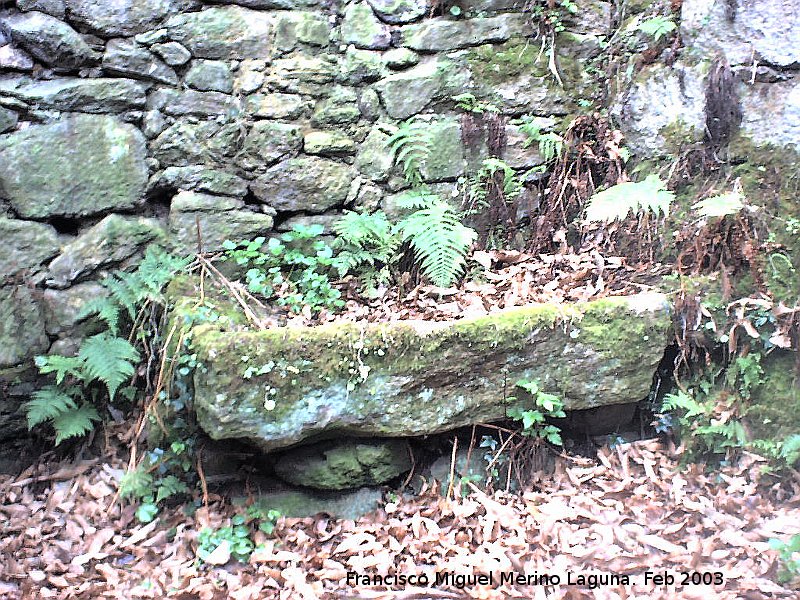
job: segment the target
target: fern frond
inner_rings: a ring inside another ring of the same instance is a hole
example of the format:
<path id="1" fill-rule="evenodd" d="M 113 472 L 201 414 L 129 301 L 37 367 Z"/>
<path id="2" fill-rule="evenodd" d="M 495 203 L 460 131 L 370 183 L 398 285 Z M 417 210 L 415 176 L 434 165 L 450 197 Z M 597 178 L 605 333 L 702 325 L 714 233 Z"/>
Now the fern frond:
<path id="1" fill-rule="evenodd" d="M 499 172 L 503 174 L 502 187 L 502 200 L 510 200 L 517 196 L 522 190 L 522 185 L 516 175 L 514 169 L 503 160 L 495 157 L 491 157 L 483 160 L 481 168 L 471 182 L 470 191 L 471 198 L 479 203 L 485 202 L 488 194 L 488 187 L 489 182 L 494 180 L 495 174 Z"/>
<path id="2" fill-rule="evenodd" d="M 156 504 L 169 497 L 180 494 L 184 494 L 189 492 L 188 486 L 174 475 L 168 475 L 160 480 L 155 500 Z"/>
<path id="3" fill-rule="evenodd" d="M 394 163 L 402 167 L 405 179 L 413 186 L 422 185 L 424 178 L 421 170 L 425 161 L 429 155 L 432 142 L 432 134 L 429 124 L 419 120 L 410 120 L 401 124 L 398 129 L 388 140 L 387 144 L 392 154 Z"/>
<path id="4" fill-rule="evenodd" d="M 131 320 L 135 319 L 137 307 L 144 293 L 141 287 L 138 279 L 134 274 L 121 272 L 117 272 L 110 275 L 102 281 L 102 285 L 110 292 L 110 300 L 116 304 L 119 310 L 125 310 Z"/>
<path id="5" fill-rule="evenodd" d="M 675 196 L 673 192 L 667 190 L 664 184 L 657 175 L 652 174 L 640 182 L 627 182 L 619 184 L 593 195 L 589 200 L 586 207 L 586 220 L 592 222 L 600 221 L 607 222 L 624 219 L 629 213 L 650 212 L 657 216 L 666 215 Z"/>
<path id="6" fill-rule="evenodd" d="M 541 133 L 543 125 L 542 120 L 536 117 L 526 116 L 521 119 L 519 123 L 520 130 L 529 137 L 522 146 L 526 148 L 536 142 L 538 146 L 539 153 L 545 162 L 549 162 L 560 156 L 563 151 L 565 141 L 562 136 L 554 132 Z"/>
<path id="7" fill-rule="evenodd" d="M 392 261 L 400 244 L 399 236 L 393 231 L 393 227 L 382 210 L 372 214 L 364 214 L 352 212 L 348 212 L 338 221 L 333 226 L 333 230 L 338 236 L 334 242 L 334 246 L 338 251 L 334 261 L 334 265 L 342 276 L 365 265 L 373 268 L 378 262 L 387 265 Z"/>
<path id="8" fill-rule="evenodd" d="M 378 211 L 373 214 L 366 214 L 347 211 L 333 226 L 334 231 L 339 237 L 334 241 L 334 246 L 352 245 L 363 248 L 369 245 L 387 245 L 394 242 L 391 231 L 392 227 L 383 211 Z"/>
<path id="9" fill-rule="evenodd" d="M 455 210 L 444 201 L 439 200 L 427 208 L 418 210 L 399 223 L 399 227 L 405 239 L 410 242 L 419 261 L 423 272 L 436 286 L 449 287 L 460 273 L 465 263 L 465 256 L 476 236 L 476 232 L 461 223 Z"/>
<path id="10" fill-rule="evenodd" d="M 183 271 L 192 261 L 193 257 L 178 257 L 157 246 L 150 245 L 147 249 L 142 260 L 139 264 L 135 273 L 141 285 L 152 295 L 160 297 L 163 289 L 172 279 L 176 273 Z"/>
<path id="11" fill-rule="evenodd" d="M 95 380 L 101 381 L 106 384 L 110 399 L 113 401 L 117 388 L 132 376 L 135 370 L 134 364 L 140 360 L 139 352 L 125 339 L 112 336 L 105 332 L 86 339 L 81 346 L 79 357 L 83 362 L 84 379 L 88 381 Z"/>
<path id="12" fill-rule="evenodd" d="M 68 393 L 58 386 L 50 385 L 36 391 L 32 395 L 32 399 L 24 404 L 28 426 L 29 430 L 42 423 L 53 420 L 62 414 L 70 410 L 76 410 L 77 408 L 73 398 Z"/>
<path id="13" fill-rule="evenodd" d="M 545 162 L 549 162 L 560 156 L 563 150 L 564 144 L 564 138 L 558 134 L 552 132 L 539 135 L 539 152 L 542 158 Z"/>
<path id="14" fill-rule="evenodd" d="M 77 318 L 79 321 L 90 316 L 95 315 L 101 320 L 105 322 L 111 332 L 115 334 L 119 332 L 120 311 L 120 307 L 112 298 L 106 297 L 95 297 L 86 302 L 79 313 Z"/>
<path id="15" fill-rule="evenodd" d="M 709 218 L 712 217 L 722 217 L 735 214 L 744 208 L 743 195 L 737 190 L 727 193 L 710 197 L 700 201 L 692 205 L 693 209 L 697 210 L 701 217 Z"/>
<path id="16" fill-rule="evenodd" d="M 424 188 L 420 189 L 407 191 L 401 194 L 396 198 L 395 203 L 397 207 L 406 210 L 416 210 L 429 208 L 440 201 L 439 196 Z"/>
<path id="17" fill-rule="evenodd" d="M 93 422 L 99 422 L 101 419 L 95 407 L 88 403 L 82 403 L 80 407 L 67 410 L 52 419 L 52 423 L 56 433 L 56 445 L 69 438 L 82 436 L 91 431 L 94 427 Z"/>
<path id="18" fill-rule="evenodd" d="M 67 375 L 71 375 L 77 378 L 81 379 L 83 374 L 81 370 L 82 366 L 82 360 L 77 357 L 69 357 L 53 354 L 55 355 L 48 355 L 36 356 L 34 361 L 41 374 L 56 373 L 56 383 L 61 384 Z"/>
<path id="19" fill-rule="evenodd" d="M 142 260 L 135 271 L 131 272 L 118 271 L 105 278 L 101 283 L 109 291 L 109 297 L 93 299 L 86 304 L 79 315 L 79 319 L 94 314 L 106 322 L 111 332 L 115 334 L 119 332 L 120 314 L 123 310 L 132 321 L 135 320 L 137 311 L 145 301 L 149 300 L 160 304 L 164 303 L 163 289 L 169 283 L 176 273 L 186 268 L 191 262 L 191 257 L 179 258 L 156 246 L 149 246 Z"/>

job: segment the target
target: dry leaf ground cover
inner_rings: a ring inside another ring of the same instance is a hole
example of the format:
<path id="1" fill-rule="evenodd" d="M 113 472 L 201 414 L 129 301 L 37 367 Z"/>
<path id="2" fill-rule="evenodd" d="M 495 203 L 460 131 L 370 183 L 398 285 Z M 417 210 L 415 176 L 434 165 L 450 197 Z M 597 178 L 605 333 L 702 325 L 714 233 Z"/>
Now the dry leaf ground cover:
<path id="1" fill-rule="evenodd" d="M 207 504 L 189 516 L 182 506 L 164 510 L 152 524 L 137 523 L 133 507 L 115 501 L 116 486 L 124 461 L 110 457 L 30 467 L 19 476 L 0 475 L 0 599 L 189 598 L 213 599 L 452 598 L 498 599 L 503 598 L 627 599 L 640 598 L 800 598 L 799 588 L 776 583 L 779 563 L 767 540 L 800 532 L 800 486 L 794 478 L 780 481 L 762 473 L 763 461 L 746 453 L 735 466 L 706 472 L 698 465 L 681 466 L 661 441 L 649 440 L 600 450 L 597 460 L 560 456 L 555 473 L 521 496 L 499 492 L 489 496 L 476 489 L 450 500 L 428 490 L 417 497 L 386 495 L 395 501 L 355 522 L 328 518 L 280 519 L 273 538 L 257 533 L 261 545 L 246 564 L 198 565 L 195 559 L 198 532 L 205 526 L 225 526 L 237 509 L 211 490 Z M 676 578 L 645 582 L 645 572 Z M 385 585 L 376 584 L 376 576 L 390 576 Z M 687 577 L 698 583 L 679 585 Z"/>

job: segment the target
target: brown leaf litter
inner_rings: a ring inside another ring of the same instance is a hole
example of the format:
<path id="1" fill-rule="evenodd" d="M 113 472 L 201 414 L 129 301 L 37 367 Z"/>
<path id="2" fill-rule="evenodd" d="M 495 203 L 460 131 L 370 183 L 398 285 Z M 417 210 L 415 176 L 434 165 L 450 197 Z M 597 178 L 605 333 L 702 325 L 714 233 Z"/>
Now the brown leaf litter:
<path id="1" fill-rule="evenodd" d="M 771 538 L 787 539 L 800 531 L 800 484 L 763 474 L 763 460 L 745 452 L 736 465 L 707 472 L 699 465 L 679 466 L 673 451 L 654 439 L 599 450 L 598 460 L 560 456 L 554 474 L 521 496 L 498 491 L 490 496 L 474 487 L 466 495 L 449 500 L 429 489 L 418 496 L 393 496 L 378 510 L 356 521 L 332 519 L 322 514 L 310 519 L 280 518 L 273 537 L 256 534 L 260 546 L 246 564 L 199 565 L 195 559 L 198 532 L 205 526 L 227 525 L 236 510 L 225 498 L 210 492 L 209 504 L 188 517 L 180 506 L 164 509 L 153 523 L 141 524 L 134 518 L 134 506 L 112 502 L 125 463 L 117 458 L 35 465 L 16 477 L 0 475 L 0 600 L 42 599 L 160 598 L 322 600 L 338 598 L 404 599 L 467 598 L 486 600 L 514 598 L 601 599 L 677 598 L 760 599 L 800 598 L 800 587 L 776 583 L 780 564 L 767 542 Z M 408 576 L 405 584 L 376 585 L 376 576 Z M 673 574 L 674 583 L 643 582 L 646 571 L 654 575 Z M 693 574 L 700 583 L 680 586 L 682 572 Z M 560 576 L 559 585 L 542 585 L 541 576 Z M 348 572 L 370 577 L 357 581 Z"/>

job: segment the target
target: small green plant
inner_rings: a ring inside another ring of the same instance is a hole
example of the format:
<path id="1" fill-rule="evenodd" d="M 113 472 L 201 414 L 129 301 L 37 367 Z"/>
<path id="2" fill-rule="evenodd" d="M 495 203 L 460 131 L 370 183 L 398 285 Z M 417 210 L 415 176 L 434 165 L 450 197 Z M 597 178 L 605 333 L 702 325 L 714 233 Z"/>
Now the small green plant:
<path id="1" fill-rule="evenodd" d="M 331 283 L 328 273 L 335 265 L 332 248 L 318 237 L 324 231 L 321 225 L 302 226 L 297 224 L 290 232 L 283 233 L 279 238 L 270 238 L 265 247 L 265 237 L 259 237 L 251 241 L 238 243 L 227 240 L 222 245 L 227 251 L 226 258 L 241 266 L 249 266 L 245 279 L 249 291 L 269 299 L 276 298 L 279 305 L 286 306 L 292 311 L 298 313 L 307 305 L 313 313 L 325 308 L 335 311 L 344 305 L 339 291 Z"/>
<path id="2" fill-rule="evenodd" d="M 339 251 L 335 258 L 335 263 L 340 275 L 353 271 L 361 278 L 367 288 L 371 288 L 376 282 L 387 282 L 390 277 L 390 269 L 399 260 L 398 250 L 403 242 L 409 243 L 424 275 L 438 286 L 449 287 L 462 271 L 467 253 L 475 238 L 475 232 L 461 223 L 458 212 L 451 206 L 436 195 L 419 191 L 410 191 L 397 200 L 398 207 L 412 211 L 409 215 L 393 225 L 381 210 L 371 215 L 348 213 L 333 226 L 339 237 L 333 244 Z"/>
<path id="3" fill-rule="evenodd" d="M 757 452 L 763 455 L 770 460 L 777 471 L 782 471 L 794 468 L 800 460 L 800 434 L 792 434 L 782 440 L 768 439 L 757 439 L 752 441 L 750 445 Z"/>
<path id="4" fill-rule="evenodd" d="M 451 99 L 456 102 L 456 107 L 469 113 L 481 115 L 487 113 L 498 113 L 499 109 L 496 105 L 483 101 L 479 101 L 472 93 L 464 93 L 451 97 Z"/>
<path id="5" fill-rule="evenodd" d="M 664 16 L 655 16 L 643 21 L 636 26 L 636 29 L 652 37 L 657 42 L 663 37 L 676 30 L 677 26 L 672 18 Z"/>
<path id="6" fill-rule="evenodd" d="M 199 544 L 196 553 L 198 559 L 205 562 L 224 544 L 227 548 L 231 557 L 240 562 L 247 562 L 256 546 L 252 538 L 253 530 L 257 522 L 257 529 L 268 535 L 272 535 L 277 521 L 281 515 L 279 511 L 273 510 L 266 510 L 256 505 L 248 507 L 245 515 L 240 514 L 234 515 L 231 519 L 231 525 L 215 529 L 205 528 L 198 535 Z"/>
<path id="7" fill-rule="evenodd" d="M 358 267 L 362 268 L 368 285 L 376 264 L 386 265 L 386 259 L 393 263 L 400 257 L 393 254 L 404 242 L 410 246 L 423 274 L 437 286 L 449 287 L 462 271 L 467 253 L 476 236 L 476 231 L 461 224 L 460 215 L 451 205 L 429 190 L 424 184 L 422 169 L 431 145 L 430 127 L 424 121 L 412 120 L 402 124 L 388 142 L 395 163 L 401 165 L 405 178 L 412 187 L 397 200 L 397 207 L 411 212 L 395 224 L 390 224 L 386 216 L 379 211 L 372 215 L 348 215 L 334 227 L 341 237 L 336 244 L 340 251 L 339 266 L 345 272 Z M 379 254 L 371 260 L 366 254 L 372 250 L 378 250 Z"/>
<path id="8" fill-rule="evenodd" d="M 437 196 L 429 194 L 413 192 L 398 200 L 398 207 L 414 210 L 410 215 L 399 221 L 397 228 L 403 241 L 407 241 L 411 246 L 423 272 L 436 286 L 449 287 L 463 270 L 466 255 L 476 236 L 476 232 L 461 223 L 459 214 L 451 205 Z"/>
<path id="9" fill-rule="evenodd" d="M 373 289 L 378 284 L 387 283 L 391 277 L 390 267 L 394 264 L 398 257 L 397 253 L 402 240 L 396 229 L 396 225 L 391 223 L 383 211 L 378 211 L 372 214 L 348 212 L 332 226 L 338 237 L 334 241 L 333 246 L 336 251 L 336 267 L 341 278 L 352 272 L 357 274 L 367 289 Z"/>
<path id="10" fill-rule="evenodd" d="M 672 202 L 675 197 L 674 193 L 666 189 L 665 185 L 656 174 L 650 174 L 642 182 L 625 182 L 613 186 L 592 196 L 586 204 L 586 220 L 590 222 L 610 222 L 624 219 L 631 213 L 636 214 L 641 212 L 650 213 L 657 217 L 668 213 Z"/>
<path id="11" fill-rule="evenodd" d="M 104 387 L 110 401 L 114 400 L 115 395 L 121 384 L 130 379 L 140 358 L 139 352 L 126 339 L 117 337 L 104 332 L 84 340 L 77 356 L 71 357 L 53 355 L 36 357 L 35 362 L 41 374 L 55 374 L 55 383 L 34 392 L 30 401 L 25 406 L 29 429 L 46 422 L 50 423 L 56 432 L 56 445 L 69 438 L 81 436 L 93 430 L 93 423 L 101 420 L 93 402 L 85 402 L 87 396 L 95 401 L 99 400 L 100 390 Z"/>
<path id="12" fill-rule="evenodd" d="M 677 421 L 677 430 L 683 439 L 688 441 L 688 458 L 702 458 L 727 454 L 731 451 L 747 446 L 750 441 L 741 419 L 747 414 L 746 403 L 755 387 L 763 381 L 763 370 L 760 363 L 762 356 L 756 352 L 743 356 L 736 356 L 724 371 L 710 372 L 696 378 L 694 386 L 686 391 L 680 390 L 665 396 L 661 410 L 661 414 L 673 414 Z"/>
<path id="13" fill-rule="evenodd" d="M 231 557 L 240 562 L 247 562 L 255 547 L 254 543 L 250 537 L 251 533 L 250 527 L 246 524 L 244 516 L 238 515 L 232 518 L 232 525 L 216 529 L 204 528 L 199 532 L 198 539 L 199 544 L 196 554 L 200 560 L 205 561 L 223 545 L 227 546 Z"/>
<path id="14" fill-rule="evenodd" d="M 548 30 L 554 33 L 562 33 L 566 28 L 566 18 L 570 15 L 576 15 L 579 11 L 578 5 L 573 0 L 563 0 L 552 2 L 545 0 L 537 0 L 529 4 L 529 9 L 532 16 L 536 19 Z"/>
<path id="15" fill-rule="evenodd" d="M 55 430 L 57 445 L 69 438 L 82 436 L 93 430 L 94 423 L 102 420 L 96 406 L 105 397 L 112 403 L 119 392 L 130 400 L 135 389 L 121 387 L 125 382 L 130 381 L 141 358 L 140 351 L 128 340 L 141 340 L 149 336 L 148 319 L 137 319 L 138 315 L 161 310 L 165 302 L 162 291 L 177 271 L 185 268 L 191 260 L 177 258 L 152 245 L 147 250 L 137 269 L 132 272 L 116 271 L 101 282 L 108 294 L 88 301 L 79 315 L 79 319 L 94 315 L 107 326 L 107 330 L 84 339 L 76 356 L 47 355 L 35 357 L 35 363 L 41 374 L 53 376 L 53 383 L 34 392 L 30 401 L 24 404 L 29 428 L 49 422 Z M 127 338 L 119 335 L 123 324 L 133 325 L 141 323 Z"/>
<path id="16" fill-rule="evenodd" d="M 544 161 L 548 163 L 561 156 L 564 148 L 564 138 L 555 132 L 542 132 L 542 124 L 540 119 L 525 114 L 518 122 L 520 129 L 528 138 L 524 144 L 525 149 L 534 143 L 538 143 L 538 151 Z"/>
<path id="17" fill-rule="evenodd" d="M 167 252 L 157 246 L 148 246 L 142 260 L 133 272 L 115 271 L 102 281 L 101 285 L 107 290 L 108 294 L 91 300 L 85 304 L 78 318 L 94 315 L 105 323 L 112 334 L 117 335 L 124 318 L 131 324 L 136 320 L 136 315 L 150 307 L 163 308 L 166 302 L 163 291 L 176 274 L 185 270 L 192 261 L 192 257 L 178 257 Z M 146 330 L 140 329 L 135 333 L 138 340 L 146 336 Z"/>
<path id="18" fill-rule="evenodd" d="M 500 476 L 500 471 L 501 467 L 508 466 L 509 458 L 507 453 L 498 454 L 498 449 L 501 448 L 499 440 L 493 436 L 487 435 L 483 435 L 478 447 L 487 449 L 484 453 L 483 458 L 487 465 L 486 469 L 488 478 L 493 482 L 499 481 Z"/>
<path id="19" fill-rule="evenodd" d="M 126 472 L 120 481 L 119 490 L 120 497 L 133 499 L 139 503 L 136 512 L 137 518 L 144 523 L 152 521 L 156 517 L 161 503 L 170 498 L 189 493 L 189 488 L 186 482 L 191 476 L 193 466 L 191 458 L 193 440 L 173 441 L 167 450 L 156 448 L 147 453 L 144 459 L 136 469 Z"/>
<path id="20" fill-rule="evenodd" d="M 730 449 L 742 448 L 747 442 L 746 432 L 739 419 L 729 417 L 728 412 L 712 398 L 703 397 L 699 400 L 683 391 L 665 396 L 661 411 L 676 413 L 682 438 L 686 436 L 691 440 L 690 458 L 724 454 Z"/>
<path id="21" fill-rule="evenodd" d="M 787 583 L 792 581 L 800 576 L 800 534 L 795 534 L 786 542 L 775 538 L 769 539 L 769 546 L 774 550 L 778 551 L 783 567 L 778 576 L 781 583 Z"/>
<path id="22" fill-rule="evenodd" d="M 563 401 L 556 395 L 542 391 L 538 381 L 530 381 L 522 379 L 516 382 L 515 386 L 521 390 L 525 391 L 533 401 L 533 408 L 526 409 L 519 405 L 509 408 L 508 415 L 512 419 L 522 421 L 523 435 L 530 438 L 546 441 L 554 445 L 559 446 L 563 444 L 560 427 L 547 423 L 547 419 L 562 418 L 566 417 Z M 511 397 L 508 401 L 516 401 L 517 397 Z"/>

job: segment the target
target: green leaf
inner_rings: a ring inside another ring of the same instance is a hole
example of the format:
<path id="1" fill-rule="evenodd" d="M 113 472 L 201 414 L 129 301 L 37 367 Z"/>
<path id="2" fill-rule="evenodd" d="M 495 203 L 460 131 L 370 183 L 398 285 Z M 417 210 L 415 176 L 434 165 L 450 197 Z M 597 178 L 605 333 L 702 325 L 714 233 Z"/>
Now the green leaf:
<path id="1" fill-rule="evenodd" d="M 430 153 L 430 149 L 432 142 L 432 137 L 430 125 L 423 121 L 411 120 L 401 124 L 398 129 L 388 140 L 387 144 L 392 154 L 394 163 L 402 166 L 404 177 L 413 186 L 420 185 L 423 180 L 421 169 Z"/>
<path id="2" fill-rule="evenodd" d="M 648 35 L 653 36 L 657 42 L 662 37 L 675 30 L 678 26 L 671 18 L 663 16 L 655 16 L 644 21 L 637 25 L 637 29 Z"/>
<path id="3" fill-rule="evenodd" d="M 63 414 L 69 411 L 78 410 L 73 398 L 61 388 L 53 385 L 50 385 L 36 391 L 32 395 L 32 399 L 24 404 L 28 426 L 29 430 L 38 425 L 47 421 L 51 421 Z"/>
<path id="4" fill-rule="evenodd" d="M 56 445 L 69 438 L 82 436 L 90 432 L 94 427 L 93 422 L 98 422 L 101 420 L 96 408 L 92 405 L 87 403 L 83 403 L 76 409 L 72 409 L 65 411 L 53 418 L 52 422 L 56 433 Z"/>
<path id="5" fill-rule="evenodd" d="M 143 523 L 148 523 L 152 521 L 157 515 L 159 509 L 155 503 L 141 503 L 135 513 L 138 520 Z"/>
<path id="6" fill-rule="evenodd" d="M 105 332 L 86 339 L 82 345 L 78 357 L 84 362 L 83 369 L 86 381 L 99 380 L 106 384 L 110 400 L 114 399 L 115 393 L 120 385 L 131 378 L 135 370 L 135 363 L 141 359 L 137 350 L 125 339 L 113 336 Z"/>
<path id="7" fill-rule="evenodd" d="M 454 209 L 445 202 L 438 200 L 428 208 L 418 210 L 399 223 L 398 227 L 404 238 L 410 242 L 419 261 L 423 273 L 436 285 L 442 287 L 450 287 L 460 273 L 465 263 L 465 257 L 477 234 L 474 230 L 463 225 L 460 221 Z"/>

